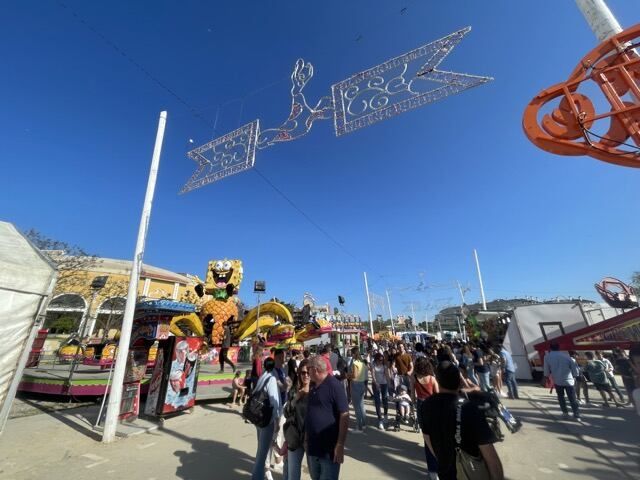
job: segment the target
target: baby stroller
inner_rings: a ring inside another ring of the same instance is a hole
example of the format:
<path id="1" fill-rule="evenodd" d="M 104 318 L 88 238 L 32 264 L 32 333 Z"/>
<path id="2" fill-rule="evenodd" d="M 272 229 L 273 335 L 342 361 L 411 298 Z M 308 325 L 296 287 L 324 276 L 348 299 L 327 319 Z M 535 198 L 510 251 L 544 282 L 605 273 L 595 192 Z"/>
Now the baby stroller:
<path id="1" fill-rule="evenodd" d="M 420 426 L 417 417 L 417 413 L 415 403 L 411 401 L 410 406 L 409 415 L 402 417 L 398 411 L 394 420 L 392 424 L 389 429 L 395 432 L 401 431 L 401 425 L 407 426 L 409 430 L 420 434 Z"/>
<path id="2" fill-rule="evenodd" d="M 490 427 L 499 441 L 505 440 L 500 427 L 500 421 L 502 421 L 511 433 L 516 433 L 522 427 L 522 423 L 512 415 L 509 411 L 501 402 L 499 397 L 494 389 L 491 389 L 487 392 L 472 392 L 467 394 L 467 398 L 476 405 L 485 416 Z"/>

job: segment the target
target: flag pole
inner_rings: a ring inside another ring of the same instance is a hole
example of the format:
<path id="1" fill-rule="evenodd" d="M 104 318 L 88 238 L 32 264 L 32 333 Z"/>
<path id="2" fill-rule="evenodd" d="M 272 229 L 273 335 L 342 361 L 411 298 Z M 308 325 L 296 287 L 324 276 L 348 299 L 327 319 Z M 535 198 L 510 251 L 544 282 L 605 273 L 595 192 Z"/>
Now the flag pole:
<path id="1" fill-rule="evenodd" d="M 372 314 L 370 301 L 370 297 L 366 272 L 364 272 L 364 279 L 366 295 L 367 299 L 368 309 L 368 314 L 370 326 L 371 337 L 373 338 L 374 332 L 373 327 Z"/>
<path id="2" fill-rule="evenodd" d="M 484 290 L 481 272 L 477 253 L 476 249 L 473 250 L 474 254 L 475 260 L 480 288 L 482 303 L 483 310 L 487 310 Z"/>

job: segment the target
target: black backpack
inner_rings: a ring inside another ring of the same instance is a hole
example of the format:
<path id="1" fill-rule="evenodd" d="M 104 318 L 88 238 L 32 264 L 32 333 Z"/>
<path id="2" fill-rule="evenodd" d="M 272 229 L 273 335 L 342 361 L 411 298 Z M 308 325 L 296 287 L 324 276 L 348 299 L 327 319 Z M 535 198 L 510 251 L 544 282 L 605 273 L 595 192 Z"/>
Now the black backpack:
<path id="1" fill-rule="evenodd" d="M 261 428 L 267 427 L 271 421 L 273 412 L 271 403 L 268 394 L 265 389 L 271 378 L 267 378 L 261 388 L 252 393 L 249 399 L 245 404 L 243 408 L 243 417 L 251 423 Z"/>

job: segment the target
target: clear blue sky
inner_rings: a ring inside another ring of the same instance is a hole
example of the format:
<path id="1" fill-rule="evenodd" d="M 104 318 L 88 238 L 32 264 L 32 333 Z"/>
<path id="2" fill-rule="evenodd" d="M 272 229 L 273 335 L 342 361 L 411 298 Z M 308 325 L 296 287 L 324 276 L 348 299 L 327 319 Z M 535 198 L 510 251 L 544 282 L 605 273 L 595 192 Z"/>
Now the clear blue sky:
<path id="1" fill-rule="evenodd" d="M 209 258 L 241 258 L 245 265 L 245 280 L 239 295 L 251 305 L 253 279 L 265 279 L 269 294 L 300 303 L 305 290 L 324 303 L 344 294 L 349 311 L 366 314 L 362 272 L 368 270 L 372 291 L 381 294 L 390 287 L 396 313 L 409 313 L 409 301 L 419 302 L 419 317 L 427 304 L 432 312 L 458 299 L 452 287 L 431 288 L 423 292 L 399 289 L 423 282 L 433 285 L 452 285 L 456 279 L 469 286 L 468 301 L 479 299 L 472 249 L 478 248 L 488 298 L 570 295 L 597 298 L 592 284 L 607 274 L 627 280 L 638 265 L 640 172 L 587 158 L 554 156 L 537 149 L 521 133 L 521 115 L 526 103 L 542 89 L 565 79 L 574 66 L 597 42 L 572 0 L 434 2 L 430 1 L 192 1 L 101 2 L 16 0 L 4 3 L 0 29 L 0 53 L 4 73 L 0 78 L 0 156 L 0 217 L 25 229 L 34 227 L 48 236 L 74 243 L 105 257 L 132 257 L 159 111 L 167 109 L 169 118 L 145 257 L 148 264 L 203 276 Z M 195 168 L 186 155 L 191 137 L 197 146 L 217 136 L 210 127 L 219 109 L 218 135 L 256 118 L 269 127 L 279 124 L 289 112 L 289 73 L 298 56 L 314 63 L 315 75 L 306 89 L 310 102 L 329 92 L 330 84 L 468 25 L 474 29 L 440 67 L 445 69 L 495 77 L 496 81 L 337 139 L 330 121 L 317 123 L 308 137 L 260 152 L 255 161 L 261 172 L 316 223 L 329 232 L 345 249 L 338 248 L 254 172 L 243 173 L 180 197 L 176 194 Z M 633 1 L 608 0 L 623 27 L 639 20 Z M 199 118 L 135 66 L 141 66 L 198 111 Z"/>

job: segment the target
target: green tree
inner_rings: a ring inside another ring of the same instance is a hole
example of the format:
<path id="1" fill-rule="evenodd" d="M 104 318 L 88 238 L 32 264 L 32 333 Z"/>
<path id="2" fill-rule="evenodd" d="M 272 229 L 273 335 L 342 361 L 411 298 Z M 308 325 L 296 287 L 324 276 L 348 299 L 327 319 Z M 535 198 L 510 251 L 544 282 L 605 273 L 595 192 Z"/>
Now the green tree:
<path id="1" fill-rule="evenodd" d="M 69 333 L 75 330 L 75 318 L 71 317 L 62 316 L 53 322 L 50 327 L 51 331 L 55 333 L 64 334 Z"/>
<path id="2" fill-rule="evenodd" d="M 77 276 L 75 272 L 88 270 L 98 265 L 100 261 L 96 255 L 89 254 L 79 246 L 70 244 L 66 242 L 52 239 L 33 229 L 22 233 L 57 267 L 58 275 L 55 292 L 66 292 L 77 286 L 79 281 L 85 281 Z"/>
<path id="3" fill-rule="evenodd" d="M 640 291 L 640 271 L 637 271 L 632 274 L 631 281 L 631 285 L 636 291 Z"/>

